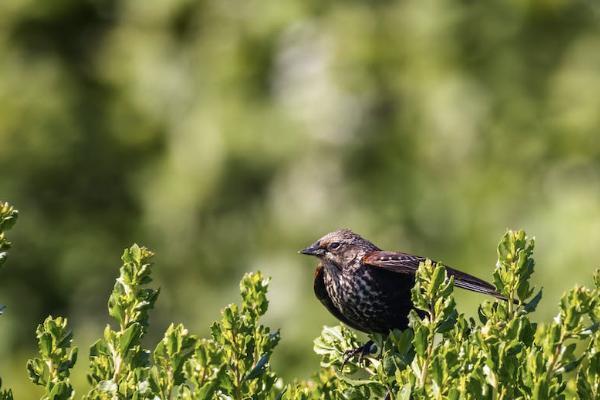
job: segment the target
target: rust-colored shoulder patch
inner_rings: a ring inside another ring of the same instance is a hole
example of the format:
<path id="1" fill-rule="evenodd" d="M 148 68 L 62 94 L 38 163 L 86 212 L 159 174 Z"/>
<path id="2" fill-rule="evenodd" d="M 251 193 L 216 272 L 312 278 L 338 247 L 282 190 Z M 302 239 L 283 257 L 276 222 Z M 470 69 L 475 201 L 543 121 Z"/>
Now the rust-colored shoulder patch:
<path id="1" fill-rule="evenodd" d="M 400 252 L 380 251 L 375 251 L 366 255 L 363 259 L 364 264 L 385 269 L 388 270 L 399 273 L 414 273 L 418 267 L 420 262 L 424 260 L 424 258 Z"/>

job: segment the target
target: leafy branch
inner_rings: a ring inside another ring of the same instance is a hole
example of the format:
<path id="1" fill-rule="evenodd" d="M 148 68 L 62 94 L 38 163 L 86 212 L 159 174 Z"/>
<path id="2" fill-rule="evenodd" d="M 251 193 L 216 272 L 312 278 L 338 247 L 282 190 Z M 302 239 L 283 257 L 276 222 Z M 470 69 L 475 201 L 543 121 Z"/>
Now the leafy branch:
<path id="1" fill-rule="evenodd" d="M 108 324 L 105 329 L 103 337 L 90 347 L 90 370 L 88 380 L 92 388 L 85 398 L 92 399 L 114 399 L 145 398 L 149 396 L 147 380 L 150 366 L 150 352 L 142 347 L 141 340 L 148 327 L 148 313 L 153 307 L 159 293 L 156 289 L 145 288 L 145 285 L 151 282 L 151 258 L 154 254 L 142 246 L 134 245 L 123 253 L 120 273 L 108 302 L 109 314 L 118 321 L 119 329 L 114 331 Z"/>
<path id="2" fill-rule="evenodd" d="M 8 251 L 11 247 L 11 242 L 6 237 L 4 233 L 13 227 L 17 220 L 18 215 L 18 211 L 13 208 L 10 204 L 0 201 L 0 268 L 6 262 Z M 13 400 L 12 390 L 8 389 L 2 389 L 2 381 L 0 378 L 0 400 Z M 1 315 L 5 307 L 0 304 L 0 313 Z"/>
<path id="3" fill-rule="evenodd" d="M 5 232 L 9 230 L 13 227 L 17 220 L 18 216 L 18 211 L 14 209 L 11 205 L 5 202 L 0 201 L 0 267 L 5 263 L 7 256 L 7 252 L 11 247 L 11 243 L 5 236 Z"/>
<path id="4" fill-rule="evenodd" d="M 44 322 L 38 326 L 36 333 L 40 357 L 28 361 L 27 366 L 30 380 L 34 383 L 45 387 L 45 393 L 41 399 L 58 400 L 64 400 L 73 398 L 73 388 L 69 380 L 70 370 L 74 366 L 77 359 L 77 347 L 71 347 L 72 341 L 72 333 L 67 327 L 67 320 L 61 317 L 54 318 L 50 316 Z"/>

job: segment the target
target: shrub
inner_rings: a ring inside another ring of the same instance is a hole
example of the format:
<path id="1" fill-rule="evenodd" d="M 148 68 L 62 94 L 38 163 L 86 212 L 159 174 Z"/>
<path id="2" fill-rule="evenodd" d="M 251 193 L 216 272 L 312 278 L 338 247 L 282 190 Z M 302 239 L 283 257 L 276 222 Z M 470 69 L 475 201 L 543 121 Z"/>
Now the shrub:
<path id="1" fill-rule="evenodd" d="M 142 340 L 149 327 L 149 314 L 160 292 L 148 287 L 152 280 L 152 252 L 135 244 L 124 251 L 120 273 L 108 302 L 109 315 L 115 319 L 115 327 L 107 325 L 101 338 L 91 346 L 89 353 L 88 391 L 82 396 L 87 399 L 358 399 L 380 398 L 393 399 L 563 399 L 567 398 L 600 399 L 600 272 L 594 274 L 594 288 L 576 287 L 563 295 L 556 318 L 550 323 L 538 324 L 530 320 L 529 315 L 541 300 L 542 292 L 533 290 L 530 281 L 534 268 L 534 242 L 521 231 L 508 231 L 498 245 L 498 262 L 493 275 L 495 287 L 509 300 L 487 300 L 479 307 L 477 319 L 466 317 L 457 311 L 453 295 L 453 279 L 447 275 L 444 267 L 428 261 L 420 265 L 412 295 L 413 304 L 423 313 L 410 312 L 410 329 L 370 337 L 375 342 L 370 355 L 344 363 L 346 353 L 360 344 L 356 334 L 344 326 L 326 327 L 314 342 L 315 352 L 321 356 L 321 367 L 312 380 L 284 384 L 271 368 L 270 358 L 280 338 L 279 333 L 260 324 L 260 318 L 266 313 L 268 280 L 258 272 L 245 274 L 240 284 L 241 305 L 231 304 L 222 311 L 220 319 L 212 325 L 210 338 L 199 339 L 181 325 L 171 324 L 153 351 L 143 348 Z M 69 379 L 70 370 L 77 360 L 77 349 L 71 346 L 72 336 L 63 317 L 48 317 L 36 330 L 40 356 L 28 361 L 27 368 L 31 381 L 44 387 L 43 399 L 72 399 L 75 394 Z M 0 262 L 5 259 L 9 244 L 3 234 L 15 221 L 18 212 L 0 202 Z M 12 399 L 12 392 L 0 391 L 0 399 Z"/>
<path id="2" fill-rule="evenodd" d="M 10 204 L 0 201 L 0 268 L 6 260 L 7 256 L 7 252 L 10 248 L 11 244 L 5 236 L 5 232 L 9 230 L 15 223 L 17 219 L 18 215 L 18 211 L 13 208 Z"/>
<path id="3" fill-rule="evenodd" d="M 13 208 L 10 204 L 0 201 L 0 268 L 5 263 L 11 243 L 5 236 L 5 232 L 9 230 L 16 222 L 18 215 L 18 211 Z M 11 390 L 2 390 L 2 382 L 0 378 L 0 400 L 12 400 L 13 396 Z M 0 305 L 0 315 L 5 307 Z"/>
<path id="4" fill-rule="evenodd" d="M 181 325 L 171 324 L 153 351 L 142 347 L 142 340 L 147 331 L 149 313 L 158 298 L 159 290 L 146 287 L 152 280 L 151 252 L 142 246 L 134 245 L 123 252 L 120 273 L 108 302 L 108 313 L 115 319 L 116 327 L 106 326 L 102 337 L 90 347 L 88 380 L 90 388 L 84 399 L 184 399 L 233 398 L 272 399 L 282 392 L 282 386 L 274 387 L 277 380 L 269 365 L 270 356 L 279 339 L 279 332 L 272 332 L 257 321 L 267 310 L 268 303 L 266 297 L 268 281 L 259 273 L 246 274 L 240 285 L 242 300 L 241 306 L 233 304 L 224 309 L 220 320 L 211 326 L 212 337 L 200 340 Z M 29 361 L 27 367 L 32 382 L 45 387 L 44 399 L 58 400 L 72 398 L 74 394 L 69 379 L 69 371 L 75 364 L 78 349 L 71 347 L 71 335 L 66 326 L 67 321 L 61 317 L 49 317 L 38 328 L 37 333 L 40 357 Z"/>

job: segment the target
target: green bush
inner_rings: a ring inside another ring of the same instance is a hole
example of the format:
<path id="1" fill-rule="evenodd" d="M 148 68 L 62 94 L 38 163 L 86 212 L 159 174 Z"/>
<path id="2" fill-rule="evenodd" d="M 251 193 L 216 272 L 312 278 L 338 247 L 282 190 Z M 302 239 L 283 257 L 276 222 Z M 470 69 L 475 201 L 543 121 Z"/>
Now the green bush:
<path id="1" fill-rule="evenodd" d="M 117 330 L 107 325 L 102 337 L 90 347 L 88 381 L 91 387 L 84 399 L 181 399 L 234 398 L 270 399 L 282 392 L 282 386 L 275 387 L 277 377 L 269 367 L 269 358 L 279 339 L 279 334 L 258 323 L 259 318 L 266 312 L 268 303 L 266 298 L 267 282 L 260 273 L 246 274 L 241 283 L 242 302 L 240 306 L 233 304 L 223 310 L 221 319 L 211 326 L 212 338 L 200 340 L 181 325 L 170 324 L 163 338 L 152 351 L 143 347 L 142 340 L 147 331 L 149 313 L 158 297 L 159 291 L 145 286 L 151 282 L 152 265 L 150 261 L 152 253 L 144 247 L 134 245 L 124 251 L 120 273 L 108 302 L 109 314 L 115 319 Z M 70 347 L 72 336 L 66 328 L 66 319 L 49 317 L 37 330 L 40 357 L 29 361 L 27 367 L 32 382 L 45 387 L 44 399 L 69 399 L 73 397 L 73 389 L 69 381 L 69 371 L 75 364 L 78 349 Z"/>
<path id="2" fill-rule="evenodd" d="M 11 243 L 5 236 L 5 232 L 9 230 L 13 226 L 17 219 L 18 215 L 18 211 L 13 208 L 10 204 L 0 201 L 0 268 L 5 263 L 7 256 L 7 251 L 11 248 Z M 11 390 L 2 390 L 2 382 L 0 378 L 0 400 L 12 400 L 13 396 Z M 0 315 L 5 307 L 0 305 Z"/>
<path id="3" fill-rule="evenodd" d="M 108 302 L 108 310 L 116 325 L 106 327 L 102 337 L 90 347 L 88 377 L 89 389 L 82 398 L 91 399 L 362 399 L 376 398 L 397 399 L 600 399 L 600 272 L 594 274 L 594 288 L 576 287 L 562 296 L 557 317 L 551 323 L 537 324 L 528 317 L 542 298 L 541 290 L 536 292 L 529 283 L 534 269 L 533 251 L 534 242 L 521 231 L 508 231 L 498 245 L 498 262 L 493 275 L 495 286 L 508 300 L 487 299 L 479 308 L 478 319 L 468 318 L 457 311 L 453 295 L 453 278 L 448 278 L 444 267 L 427 261 L 420 266 L 412 296 L 415 307 L 424 313 L 410 312 L 410 329 L 391 332 L 389 336 L 371 335 L 375 344 L 368 356 L 344 362 L 346 353 L 360 344 L 356 335 L 345 326 L 325 327 L 314 343 L 315 352 L 321 356 L 321 368 L 311 380 L 285 384 L 270 367 L 270 358 L 280 338 L 279 332 L 259 324 L 268 307 L 267 293 L 268 281 L 259 272 L 246 274 L 240 284 L 242 303 L 228 305 L 211 328 L 211 338 L 199 339 L 181 325 L 171 324 L 153 351 L 143 347 L 142 340 L 149 327 L 149 314 L 159 295 L 158 290 L 147 287 L 152 280 L 151 251 L 136 244 L 124 251 L 120 273 Z M 77 360 L 77 348 L 71 347 L 72 337 L 64 317 L 49 317 L 36 330 L 40 356 L 28 361 L 27 368 L 31 381 L 44 388 L 43 399 L 72 399 L 76 394 L 69 380 L 70 371 Z M 18 212 L 2 202 L 0 209 L 0 261 L 5 259 L 9 244 L 3 234 L 15 221 Z M 0 399 L 12 399 L 11 391 L 0 392 Z"/>
<path id="4" fill-rule="evenodd" d="M 5 236 L 5 232 L 9 230 L 15 223 L 17 219 L 18 215 L 18 211 L 13 208 L 10 204 L 0 201 L 0 267 L 3 265 L 7 257 L 7 252 L 10 248 L 11 244 Z"/>

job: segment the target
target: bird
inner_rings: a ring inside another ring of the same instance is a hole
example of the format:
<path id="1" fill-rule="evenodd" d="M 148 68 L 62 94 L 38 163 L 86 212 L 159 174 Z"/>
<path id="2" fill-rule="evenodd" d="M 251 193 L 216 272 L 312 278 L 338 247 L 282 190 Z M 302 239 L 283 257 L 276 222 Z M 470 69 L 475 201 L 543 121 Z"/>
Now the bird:
<path id="1" fill-rule="evenodd" d="M 314 276 L 314 294 L 329 312 L 347 326 L 368 334 L 387 334 L 394 329 L 404 330 L 408 327 L 408 315 L 413 306 L 411 299 L 411 290 L 415 284 L 415 276 L 420 263 L 425 262 L 427 258 L 402 252 L 384 251 L 371 242 L 348 229 L 340 229 L 325 235 L 311 245 L 298 252 L 302 254 L 317 257 L 319 261 Z M 450 267 L 446 267 L 447 274 L 454 277 L 454 285 L 460 288 L 496 297 L 500 299 L 506 299 L 492 284 L 473 276 Z M 432 260 L 433 265 L 440 264 Z"/>

